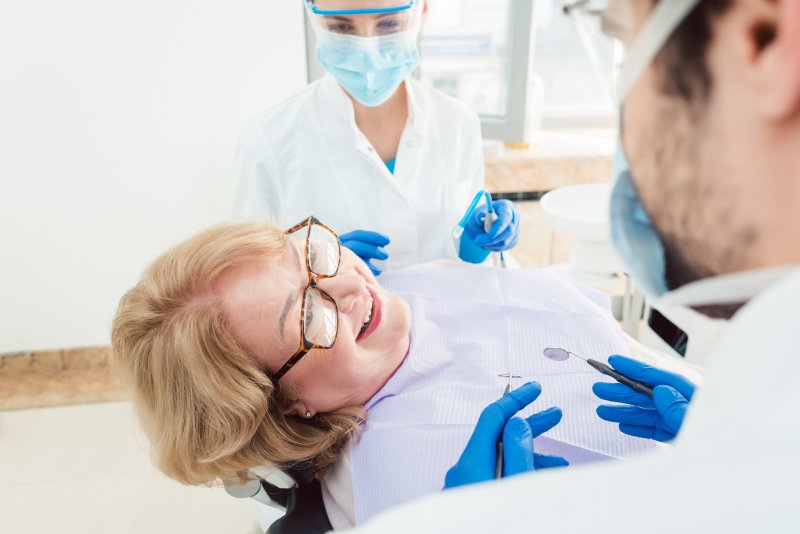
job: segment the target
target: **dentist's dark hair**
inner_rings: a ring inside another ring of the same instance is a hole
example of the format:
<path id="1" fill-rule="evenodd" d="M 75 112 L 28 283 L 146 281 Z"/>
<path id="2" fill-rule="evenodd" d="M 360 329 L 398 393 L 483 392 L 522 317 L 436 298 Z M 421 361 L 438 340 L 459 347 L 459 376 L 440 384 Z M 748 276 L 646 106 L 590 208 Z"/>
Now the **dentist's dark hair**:
<path id="1" fill-rule="evenodd" d="M 701 0 L 698 4 L 671 36 L 657 57 L 656 62 L 659 68 L 661 89 L 665 93 L 682 99 L 692 106 L 703 106 L 707 101 L 713 87 L 713 78 L 707 63 L 707 55 L 714 38 L 714 22 L 731 7 L 733 0 Z M 653 0 L 655 4 L 671 0 Z"/>

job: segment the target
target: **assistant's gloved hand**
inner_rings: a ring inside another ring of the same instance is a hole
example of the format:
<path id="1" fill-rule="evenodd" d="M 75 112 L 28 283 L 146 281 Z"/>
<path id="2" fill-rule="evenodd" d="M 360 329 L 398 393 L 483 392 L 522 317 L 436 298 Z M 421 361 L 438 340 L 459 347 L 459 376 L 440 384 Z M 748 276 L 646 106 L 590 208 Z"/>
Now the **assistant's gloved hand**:
<path id="1" fill-rule="evenodd" d="M 520 232 L 520 216 L 512 202 L 503 199 L 493 202 L 494 211 L 498 218 L 492 225 L 489 232 L 484 231 L 484 221 L 488 213 L 486 205 L 477 208 L 469 219 L 465 228 L 465 234 L 476 246 L 496 252 L 511 250 L 518 243 Z"/>
<path id="2" fill-rule="evenodd" d="M 569 465 L 565 458 L 535 454 L 532 440 L 561 422 L 562 413 L 559 408 L 553 407 L 525 419 L 512 416 L 536 399 L 541 392 L 541 385 L 535 382 L 529 382 L 486 407 L 481 414 L 476 427 L 467 445 L 458 462 L 446 474 L 445 489 L 494 479 L 496 464 L 496 446 L 502 432 L 503 442 L 504 477 L 539 469 Z"/>
<path id="3" fill-rule="evenodd" d="M 370 260 L 374 259 L 381 260 L 386 260 L 389 256 L 383 248 L 390 243 L 390 239 L 386 236 L 376 232 L 364 230 L 356 230 L 339 236 L 339 240 L 341 245 L 351 250 L 362 259 L 376 276 L 381 274 L 381 270 L 376 267 Z"/>
<path id="4" fill-rule="evenodd" d="M 642 382 L 653 388 L 654 398 L 636 392 L 629 387 L 618 383 L 594 383 L 593 392 L 602 399 L 629 405 L 630 406 L 616 406 L 602 405 L 597 408 L 597 413 L 602 419 L 619 424 L 620 431 L 631 436 L 652 439 L 663 442 L 672 440 L 678 433 L 695 390 L 695 385 L 683 376 L 659 369 L 627 357 L 615 355 L 609 358 L 608 363 L 616 370 L 635 380 Z"/>

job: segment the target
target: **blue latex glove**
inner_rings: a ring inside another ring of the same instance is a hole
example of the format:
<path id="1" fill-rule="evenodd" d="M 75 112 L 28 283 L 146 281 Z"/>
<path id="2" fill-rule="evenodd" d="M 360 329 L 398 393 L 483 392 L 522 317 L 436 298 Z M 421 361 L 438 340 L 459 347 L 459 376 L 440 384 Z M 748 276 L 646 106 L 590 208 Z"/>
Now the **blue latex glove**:
<path id="1" fill-rule="evenodd" d="M 389 256 L 383 248 L 390 243 L 390 239 L 386 236 L 376 232 L 364 230 L 356 230 L 339 236 L 340 244 L 345 247 L 351 250 L 362 259 L 376 276 L 381 275 L 381 270 L 376 267 L 371 261 L 373 259 L 382 260 L 386 260 Z"/>
<path id="2" fill-rule="evenodd" d="M 503 199 L 493 202 L 494 211 L 498 217 L 487 234 L 484 229 L 484 220 L 488 213 L 486 204 L 477 208 L 470 217 L 465 228 L 465 234 L 476 246 L 496 252 L 511 250 L 518 243 L 520 232 L 520 216 L 512 202 Z"/>
<path id="3" fill-rule="evenodd" d="M 696 386 L 683 376 L 662 370 L 626 357 L 616 355 L 610 357 L 608 361 L 613 368 L 631 378 L 642 382 L 653 388 L 653 399 L 619 383 L 595 383 L 592 390 L 600 399 L 629 405 L 627 406 L 614 406 L 602 405 L 597 408 L 597 413 L 602 419 L 619 424 L 620 431 L 631 436 L 652 439 L 663 442 L 670 441 L 678 434 Z"/>
<path id="4" fill-rule="evenodd" d="M 481 414 L 476 427 L 467 445 L 458 462 L 446 474 L 445 489 L 494 479 L 496 464 L 496 446 L 502 432 L 503 442 L 504 477 L 535 470 L 569 465 L 565 458 L 542 455 L 534 453 L 533 439 L 558 424 L 562 416 L 561 410 L 557 406 L 538 413 L 526 419 L 512 416 L 536 399 L 541 392 L 541 385 L 535 382 L 529 382 L 486 407 Z"/>

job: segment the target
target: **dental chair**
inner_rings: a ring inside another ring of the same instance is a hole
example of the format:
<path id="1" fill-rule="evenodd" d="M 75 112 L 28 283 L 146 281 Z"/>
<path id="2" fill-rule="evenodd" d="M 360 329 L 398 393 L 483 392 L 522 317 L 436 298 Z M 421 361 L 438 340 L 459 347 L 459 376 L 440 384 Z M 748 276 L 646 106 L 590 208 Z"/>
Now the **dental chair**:
<path id="1" fill-rule="evenodd" d="M 283 516 L 274 522 L 267 530 L 267 534 L 320 534 L 333 530 L 324 508 L 320 483 L 308 465 L 303 464 L 282 470 L 270 466 L 251 470 L 250 473 L 257 478 L 244 484 L 226 484 L 225 489 L 228 494 L 237 498 L 251 498 L 263 504 L 284 512 Z"/>

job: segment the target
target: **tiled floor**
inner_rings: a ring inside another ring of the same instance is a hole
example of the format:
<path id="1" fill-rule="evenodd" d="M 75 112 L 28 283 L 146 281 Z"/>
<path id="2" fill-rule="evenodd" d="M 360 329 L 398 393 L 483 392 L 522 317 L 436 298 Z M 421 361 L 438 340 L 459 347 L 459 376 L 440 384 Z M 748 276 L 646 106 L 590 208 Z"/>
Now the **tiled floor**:
<path id="1" fill-rule="evenodd" d="M 252 501 L 231 498 L 220 488 L 196 488 L 183 486 L 159 474 L 149 461 L 145 440 L 135 423 L 130 404 L 125 402 L 108 403 L 0 412 L 0 534 L 126 534 L 139 533 L 202 534 L 206 533 L 247 534 L 257 532 Z"/>

